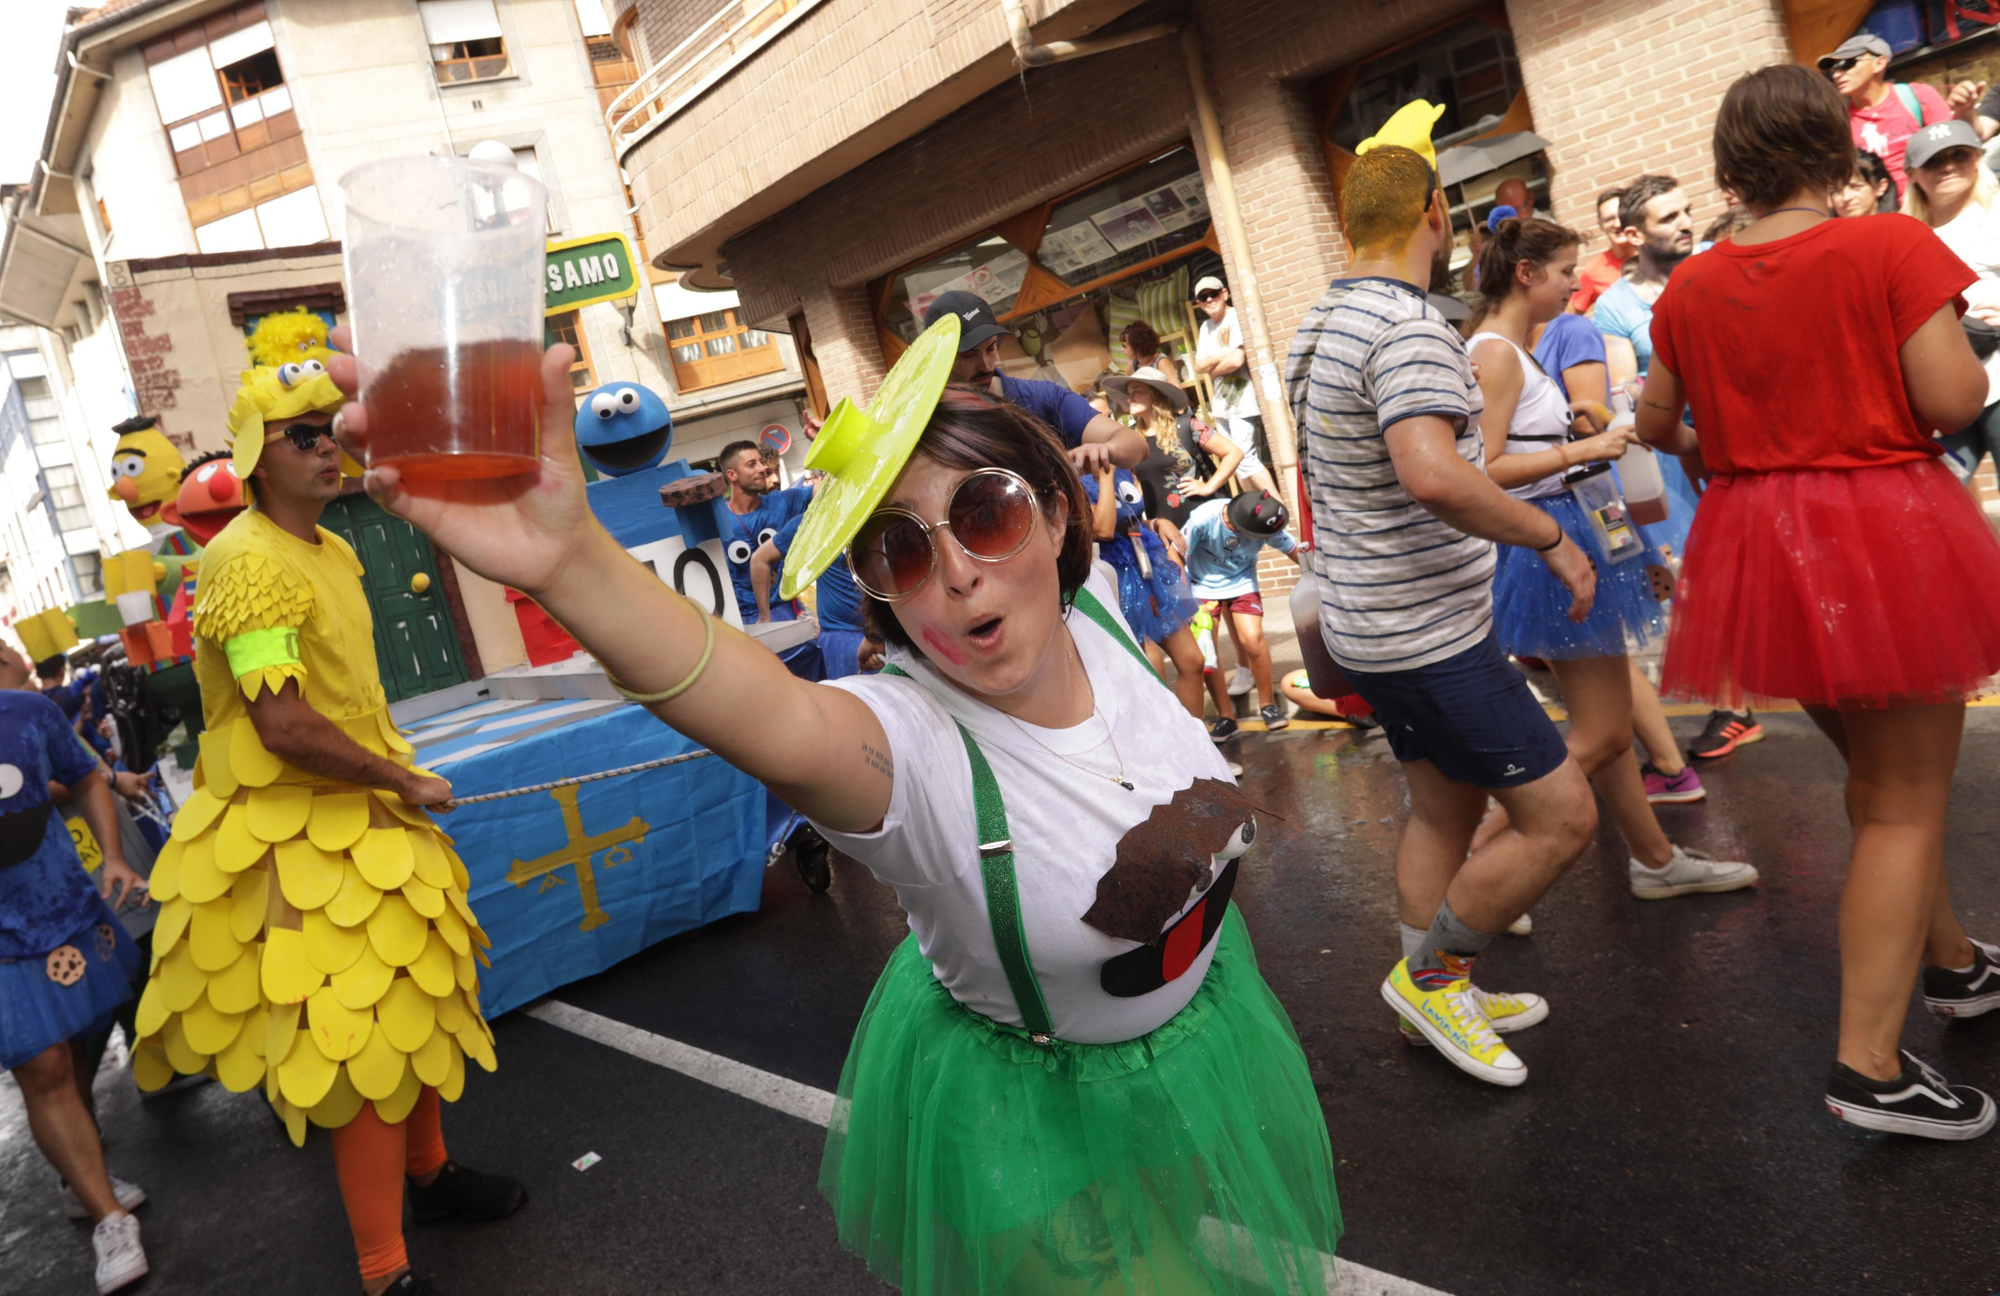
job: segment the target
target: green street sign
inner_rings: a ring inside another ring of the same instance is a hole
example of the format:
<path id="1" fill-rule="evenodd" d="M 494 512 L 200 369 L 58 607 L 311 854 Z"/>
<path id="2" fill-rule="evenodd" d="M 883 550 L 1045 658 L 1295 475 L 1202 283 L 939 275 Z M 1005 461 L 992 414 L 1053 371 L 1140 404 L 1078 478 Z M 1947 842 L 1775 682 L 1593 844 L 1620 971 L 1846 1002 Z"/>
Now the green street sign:
<path id="1" fill-rule="evenodd" d="M 545 288 L 546 314 L 557 314 L 591 304 L 630 297 L 638 293 L 639 283 L 632 247 L 623 234 L 609 233 L 549 243 L 546 249 Z"/>

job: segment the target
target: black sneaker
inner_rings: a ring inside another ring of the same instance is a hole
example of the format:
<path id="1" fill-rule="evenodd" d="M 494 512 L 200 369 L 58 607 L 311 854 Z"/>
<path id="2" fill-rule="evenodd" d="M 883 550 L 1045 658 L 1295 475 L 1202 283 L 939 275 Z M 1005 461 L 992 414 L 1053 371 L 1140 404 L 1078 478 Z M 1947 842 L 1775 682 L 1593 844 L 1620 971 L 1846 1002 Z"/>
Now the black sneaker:
<path id="1" fill-rule="evenodd" d="M 1923 969 L 1922 984 L 1925 1003 L 1939 1017 L 1975 1017 L 2000 1007 L 2000 947 L 1974 940 L 1975 957 L 1971 970 L 1963 972 L 1928 966 Z"/>
<path id="2" fill-rule="evenodd" d="M 1984 1134 L 1995 1125 L 1995 1104 L 1987 1094 L 1971 1086 L 1953 1085 L 1907 1050 L 1902 1050 L 1903 1070 L 1894 1081 L 1875 1081 L 1837 1062 L 1832 1069 L 1825 1098 L 1828 1111 L 1837 1118 L 1870 1130 L 1952 1141 L 1968 1140 Z"/>
<path id="3" fill-rule="evenodd" d="M 1260 716 L 1268 731 L 1281 730 L 1289 726 L 1289 717 L 1284 703 L 1276 701 L 1260 709 Z"/>
<path id="4" fill-rule="evenodd" d="M 477 1222 L 501 1219 L 517 1211 L 528 1200 L 524 1186 L 506 1176 L 487 1174 L 447 1161 L 432 1184 L 422 1187 L 412 1178 L 407 1183 L 413 1219 L 425 1222 L 454 1218 Z"/>
<path id="5" fill-rule="evenodd" d="M 435 1286 L 431 1276 L 417 1276 L 407 1271 L 385 1289 L 384 1296 L 442 1296 L 441 1291 Z"/>
<path id="6" fill-rule="evenodd" d="M 1766 735 L 1752 712 L 1736 713 L 1720 710 L 1711 711 L 1703 732 L 1688 747 L 1688 756 L 1699 759 L 1715 759 L 1728 755 L 1739 747 L 1761 741 Z"/>
<path id="7" fill-rule="evenodd" d="M 1209 735 L 1213 741 L 1219 744 L 1237 736 L 1240 730 L 1239 722 L 1229 717 L 1220 717 L 1209 723 Z"/>

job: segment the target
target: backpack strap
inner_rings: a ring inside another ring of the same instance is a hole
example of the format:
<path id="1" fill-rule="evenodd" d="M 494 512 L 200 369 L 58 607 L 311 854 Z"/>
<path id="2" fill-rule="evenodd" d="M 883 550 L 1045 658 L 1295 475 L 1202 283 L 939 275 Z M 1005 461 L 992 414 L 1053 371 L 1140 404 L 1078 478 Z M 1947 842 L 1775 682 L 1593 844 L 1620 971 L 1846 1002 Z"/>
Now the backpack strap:
<path id="1" fill-rule="evenodd" d="M 1026 1029 L 1043 1044 L 1052 1033 L 1052 1020 L 1033 968 L 1024 932 L 1009 824 L 1003 797 L 991 767 L 970 731 L 961 723 L 956 725 L 967 755 L 972 774 L 980 868 L 991 928 L 1002 967 Z M 894 664 L 884 666 L 882 674 L 912 678 Z"/>
<path id="2" fill-rule="evenodd" d="M 1923 107 L 1913 88 L 1908 83 L 1893 83 L 1892 87 L 1905 110 L 1916 122 L 1920 130 L 1925 124 Z"/>

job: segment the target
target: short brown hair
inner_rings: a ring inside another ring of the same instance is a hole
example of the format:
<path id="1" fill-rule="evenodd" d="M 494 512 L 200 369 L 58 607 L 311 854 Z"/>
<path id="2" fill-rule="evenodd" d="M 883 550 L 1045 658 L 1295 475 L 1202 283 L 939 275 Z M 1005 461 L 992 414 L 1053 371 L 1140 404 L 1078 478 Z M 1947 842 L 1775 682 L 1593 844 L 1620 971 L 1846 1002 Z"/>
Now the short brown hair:
<path id="1" fill-rule="evenodd" d="M 1058 500 L 1067 501 L 1067 519 L 1057 562 L 1061 604 L 1065 612 L 1091 572 L 1093 547 L 1091 507 L 1061 439 L 1046 425 L 1022 409 L 973 386 L 955 383 L 946 387 L 914 451 L 944 468 L 967 471 L 994 466 L 1011 470 L 1029 483 L 1046 518 L 1054 516 Z M 921 653 L 896 616 L 892 603 L 864 594 L 864 625 L 880 640 Z"/>
<path id="2" fill-rule="evenodd" d="M 1661 175 L 1642 175 L 1630 183 L 1619 195 L 1619 220 L 1621 229 L 1633 228 L 1643 230 L 1646 204 L 1654 199 L 1677 190 L 1681 186 L 1677 178 Z"/>
<path id="3" fill-rule="evenodd" d="M 1121 341 L 1130 346 L 1137 355 L 1155 355 L 1159 353 L 1161 345 L 1160 339 L 1155 329 L 1144 320 L 1134 320 L 1125 326 L 1120 335 Z"/>
<path id="4" fill-rule="evenodd" d="M 1856 171 L 1856 156 L 1844 100 L 1822 74 L 1793 63 L 1761 68 L 1737 79 L 1725 95 L 1715 122 L 1713 145 L 1718 183 L 1734 193 L 1745 206 L 1768 208 L 1805 189 L 1827 193 L 1846 184 Z"/>
<path id="5" fill-rule="evenodd" d="M 1390 145 L 1377 147 L 1358 157 L 1348 169 L 1340 194 L 1343 217 L 1350 245 L 1357 250 L 1407 238 L 1424 218 L 1436 186 L 1436 174 L 1423 156 L 1408 148 Z"/>
<path id="6" fill-rule="evenodd" d="M 1523 263 L 1546 265 L 1564 250 L 1582 243 L 1578 233 L 1552 221 L 1539 218 L 1507 218 L 1500 222 L 1479 258 L 1479 289 L 1490 310 L 1505 300 L 1517 289 L 1516 270 Z"/>

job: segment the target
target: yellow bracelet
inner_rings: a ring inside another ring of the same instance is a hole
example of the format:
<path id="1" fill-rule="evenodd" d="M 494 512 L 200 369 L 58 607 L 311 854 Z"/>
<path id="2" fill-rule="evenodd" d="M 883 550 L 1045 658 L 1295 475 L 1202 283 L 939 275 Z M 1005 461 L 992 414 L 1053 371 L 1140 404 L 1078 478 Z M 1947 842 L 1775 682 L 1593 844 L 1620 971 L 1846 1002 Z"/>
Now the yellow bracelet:
<path id="1" fill-rule="evenodd" d="M 648 694 L 637 693 L 626 687 L 606 668 L 606 678 L 617 693 L 631 701 L 644 705 L 652 705 L 670 701 L 692 686 L 702 675 L 710 661 L 715 643 L 714 621 L 710 613 L 697 602 L 686 600 L 702 620 L 704 628 L 704 645 L 698 660 L 688 674 L 678 683 L 660 692 Z"/>

